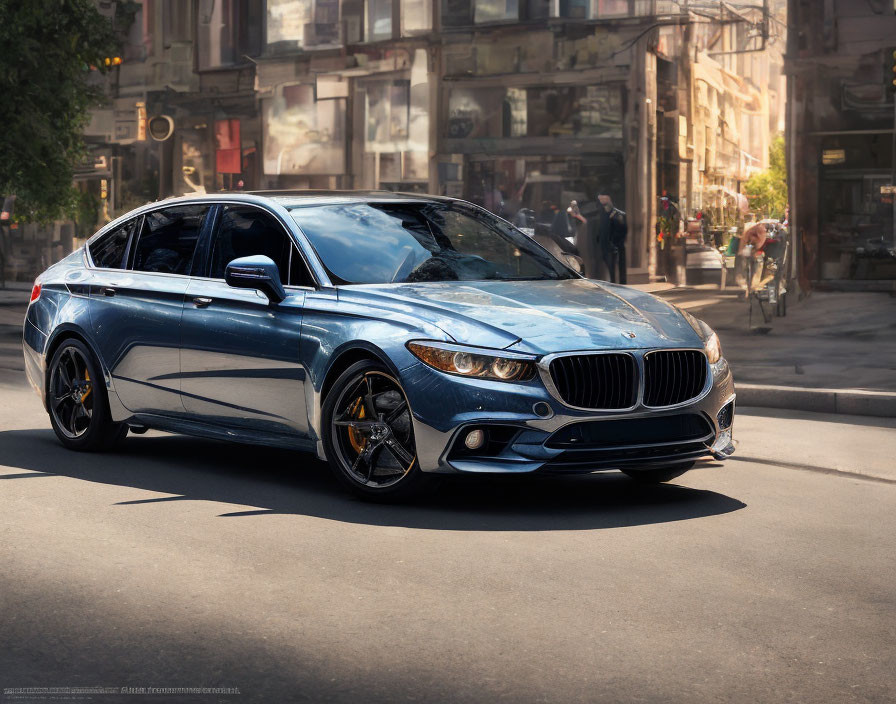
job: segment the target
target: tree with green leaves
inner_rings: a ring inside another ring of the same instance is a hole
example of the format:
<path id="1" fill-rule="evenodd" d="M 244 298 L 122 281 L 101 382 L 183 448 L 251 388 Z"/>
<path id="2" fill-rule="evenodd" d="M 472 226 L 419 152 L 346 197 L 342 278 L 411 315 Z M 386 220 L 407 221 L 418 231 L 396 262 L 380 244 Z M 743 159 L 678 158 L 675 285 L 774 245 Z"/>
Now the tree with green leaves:
<path id="1" fill-rule="evenodd" d="M 783 136 L 777 136 L 769 147 L 769 165 L 768 169 L 755 174 L 744 184 L 743 191 L 749 197 L 751 210 L 758 211 L 766 218 L 783 219 L 788 200 L 785 142 Z"/>
<path id="2" fill-rule="evenodd" d="M 77 199 L 72 183 L 73 169 L 86 153 L 82 133 L 89 118 L 89 110 L 105 101 L 95 71 L 105 71 L 105 58 L 115 55 L 118 44 L 113 22 L 101 14 L 92 0 L 0 0 L 0 165 L 0 194 L 16 194 L 16 217 L 28 220 L 48 220 L 72 215 L 77 208 Z"/>

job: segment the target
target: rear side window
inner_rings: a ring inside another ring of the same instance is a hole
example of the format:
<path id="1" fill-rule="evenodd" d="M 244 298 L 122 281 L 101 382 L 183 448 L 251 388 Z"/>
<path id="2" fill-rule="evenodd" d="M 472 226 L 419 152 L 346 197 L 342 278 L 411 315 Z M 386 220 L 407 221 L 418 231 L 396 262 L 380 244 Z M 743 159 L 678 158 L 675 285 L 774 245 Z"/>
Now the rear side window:
<path id="1" fill-rule="evenodd" d="M 226 206 L 221 217 L 212 249 L 210 273 L 211 278 L 223 279 L 227 264 L 234 259 L 248 256 L 261 255 L 267 256 L 277 264 L 281 281 L 285 285 L 310 285 L 310 277 L 301 258 L 284 228 L 274 217 L 256 208 L 240 206 Z"/>
<path id="2" fill-rule="evenodd" d="M 90 244 L 89 249 L 92 261 L 96 267 L 103 268 L 121 269 L 126 267 L 126 258 L 128 241 L 136 226 L 138 219 L 132 220 Z"/>
<path id="3" fill-rule="evenodd" d="M 189 274 L 194 253 L 204 219 L 210 210 L 208 206 L 189 205 L 167 208 L 146 214 L 141 232 L 137 242 L 133 268 L 138 271 L 180 274 Z"/>

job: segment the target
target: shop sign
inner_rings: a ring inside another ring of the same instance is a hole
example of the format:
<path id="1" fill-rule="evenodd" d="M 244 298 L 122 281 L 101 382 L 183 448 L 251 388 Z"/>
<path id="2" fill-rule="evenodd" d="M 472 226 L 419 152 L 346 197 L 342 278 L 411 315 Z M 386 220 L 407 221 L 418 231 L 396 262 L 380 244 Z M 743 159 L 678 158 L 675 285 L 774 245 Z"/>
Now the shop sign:
<path id="1" fill-rule="evenodd" d="M 145 102 L 141 101 L 136 102 L 137 118 L 137 141 L 146 141 L 146 131 L 147 115 Z"/>

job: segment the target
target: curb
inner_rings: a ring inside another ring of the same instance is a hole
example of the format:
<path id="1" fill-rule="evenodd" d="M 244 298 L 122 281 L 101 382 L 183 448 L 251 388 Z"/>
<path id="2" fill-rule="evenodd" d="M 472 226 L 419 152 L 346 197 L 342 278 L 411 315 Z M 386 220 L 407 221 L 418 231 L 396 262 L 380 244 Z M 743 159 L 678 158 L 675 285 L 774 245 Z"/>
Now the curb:
<path id="1" fill-rule="evenodd" d="M 737 402 L 738 406 L 754 406 L 823 413 L 885 417 L 896 417 L 896 392 L 869 391 L 853 389 L 807 389 L 795 387 L 743 383 L 736 384 Z"/>

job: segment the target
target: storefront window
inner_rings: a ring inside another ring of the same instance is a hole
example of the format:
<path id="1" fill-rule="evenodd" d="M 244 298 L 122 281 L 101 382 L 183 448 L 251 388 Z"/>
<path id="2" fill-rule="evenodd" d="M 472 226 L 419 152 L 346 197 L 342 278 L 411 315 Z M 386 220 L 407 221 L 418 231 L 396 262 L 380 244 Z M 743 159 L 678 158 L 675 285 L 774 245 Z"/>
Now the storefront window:
<path id="1" fill-rule="evenodd" d="M 478 138 L 595 136 L 622 137 L 622 89 L 617 85 L 580 87 L 576 86 L 542 88 L 538 87 L 501 89 L 487 88 L 455 88 L 450 91 L 445 136 L 450 139 Z"/>
<path id="2" fill-rule="evenodd" d="M 472 16 L 472 4 L 474 0 L 441 0 L 441 24 L 446 27 L 453 27 L 466 26 L 471 24 Z"/>
<path id="3" fill-rule="evenodd" d="M 392 0 L 367 0 L 367 21 L 365 27 L 365 40 L 369 42 L 383 40 L 392 38 Z"/>
<path id="4" fill-rule="evenodd" d="M 343 174 L 345 170 L 345 99 L 315 100 L 313 84 L 300 84 L 279 87 L 274 98 L 266 102 L 264 113 L 264 173 L 270 175 L 292 174 L 311 175 L 334 175 Z"/>
<path id="5" fill-rule="evenodd" d="M 146 57 L 153 56 L 154 52 L 155 16 L 155 0 L 144 0 L 141 7 L 142 31 L 142 42 L 145 48 L 145 53 Z"/>
<path id="6" fill-rule="evenodd" d="M 432 25 L 432 4 L 431 0 L 401 0 L 400 27 L 401 35 L 404 36 L 411 34 L 430 30 Z"/>
<path id="7" fill-rule="evenodd" d="M 364 141 L 364 153 L 360 187 L 367 188 L 388 188 L 398 190 L 409 190 L 414 183 L 425 184 L 429 177 L 429 95 L 428 64 L 426 50 L 415 50 L 411 68 L 404 78 L 368 80 L 360 84 L 361 94 L 366 95 L 363 133 Z"/>
<path id="8" fill-rule="evenodd" d="M 395 80 L 393 81 L 380 81 L 369 83 L 367 87 L 367 143 L 370 148 L 386 143 L 406 140 L 408 135 L 409 101 L 410 82 L 406 80 Z"/>
<path id="9" fill-rule="evenodd" d="M 590 17 L 590 12 L 591 0 L 559 0 L 559 16 L 572 19 L 586 19 Z"/>
<path id="10" fill-rule="evenodd" d="M 164 0 L 162 9 L 163 31 L 163 44 L 168 47 L 172 42 L 185 41 L 190 41 L 192 37 L 190 16 L 191 4 L 178 0 Z"/>
<path id="11" fill-rule="evenodd" d="M 199 70 L 228 66 L 246 62 L 245 56 L 258 56 L 261 51 L 261 0 L 200 0 L 198 7 L 197 49 Z"/>
<path id="12" fill-rule="evenodd" d="M 474 19 L 476 23 L 482 23 L 498 21 L 516 20 L 519 19 L 519 0 L 475 0 L 474 11 Z"/>
<path id="13" fill-rule="evenodd" d="M 279 48 L 288 49 L 316 46 L 338 44 L 340 36 L 339 0 L 267 0 L 267 44 L 275 50 Z"/>
<path id="14" fill-rule="evenodd" d="M 505 90 L 490 88 L 455 88 L 450 91 L 448 102 L 448 118 L 445 124 L 444 136 L 449 139 L 484 138 L 509 136 L 510 120 L 504 120 L 504 102 Z"/>
<path id="15" fill-rule="evenodd" d="M 621 137 L 622 119 L 621 88 L 614 86 L 589 86 L 585 87 L 539 88 L 527 90 L 528 136 L 608 136 Z"/>
<path id="16" fill-rule="evenodd" d="M 596 210 L 594 198 L 598 192 L 610 193 L 615 204 L 624 210 L 624 167 L 618 156 L 585 153 L 578 157 L 564 157 L 548 156 L 520 158 L 493 157 L 472 159 L 467 162 L 462 193 L 457 194 L 513 222 L 516 226 L 530 229 L 530 234 L 550 232 L 556 218 L 564 213 L 571 200 L 577 200 L 584 213 Z"/>
<path id="17" fill-rule="evenodd" d="M 819 155 L 820 197 L 819 203 L 820 241 L 820 273 L 822 279 L 896 279 L 896 238 L 893 225 L 893 194 L 889 192 L 892 165 L 891 136 L 882 134 L 845 134 L 823 138 Z"/>
<path id="18" fill-rule="evenodd" d="M 632 10 L 630 0 L 597 0 L 597 18 L 631 16 Z"/>

